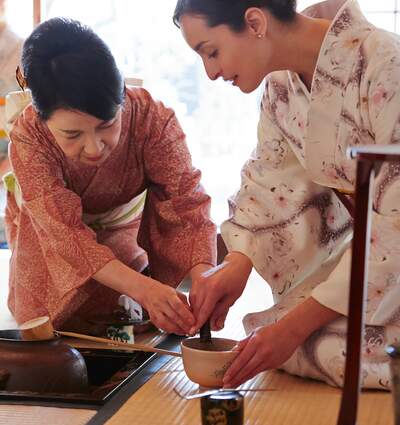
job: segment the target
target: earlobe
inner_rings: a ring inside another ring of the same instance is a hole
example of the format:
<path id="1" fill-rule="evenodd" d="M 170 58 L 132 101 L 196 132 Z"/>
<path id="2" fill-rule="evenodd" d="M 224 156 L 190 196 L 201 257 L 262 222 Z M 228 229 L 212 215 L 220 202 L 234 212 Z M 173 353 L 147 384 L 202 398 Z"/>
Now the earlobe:
<path id="1" fill-rule="evenodd" d="M 251 7 L 246 10 L 244 17 L 247 26 L 252 33 L 259 38 L 263 38 L 266 33 L 267 27 L 267 17 L 265 13 L 261 8 Z"/>

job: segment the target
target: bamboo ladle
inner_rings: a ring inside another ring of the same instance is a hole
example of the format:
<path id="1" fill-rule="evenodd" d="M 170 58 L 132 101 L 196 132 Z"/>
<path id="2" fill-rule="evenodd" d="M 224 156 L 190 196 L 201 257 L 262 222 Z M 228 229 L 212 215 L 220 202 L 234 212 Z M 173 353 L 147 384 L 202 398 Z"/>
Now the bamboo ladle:
<path id="1" fill-rule="evenodd" d="M 108 344 L 110 345 L 119 346 L 132 349 L 134 351 L 139 351 L 150 352 L 178 357 L 182 357 L 182 353 L 157 348 L 143 344 L 134 344 L 111 340 L 110 339 L 97 337 L 71 332 L 57 331 L 53 327 L 48 316 L 41 316 L 43 317 L 36 318 L 22 324 L 19 329 L 22 339 L 27 340 L 43 340 L 52 339 L 55 335 L 59 335 Z"/>

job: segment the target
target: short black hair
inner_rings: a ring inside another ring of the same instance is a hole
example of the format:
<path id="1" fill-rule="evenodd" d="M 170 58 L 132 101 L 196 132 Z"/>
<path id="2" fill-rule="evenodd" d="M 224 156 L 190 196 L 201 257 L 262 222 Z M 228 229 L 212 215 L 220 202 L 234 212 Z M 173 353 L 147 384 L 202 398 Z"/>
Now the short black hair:
<path id="1" fill-rule="evenodd" d="M 54 111 L 61 108 L 72 110 L 78 110 L 105 121 L 113 118 L 124 100 L 125 94 L 124 80 L 107 45 L 88 27 L 75 20 L 63 18 L 53 18 L 38 25 L 24 43 L 22 55 L 22 66 L 27 85 L 32 93 L 33 103 L 40 117 L 44 120 L 48 120 Z"/>
<path id="2" fill-rule="evenodd" d="M 227 24 L 234 32 L 241 32 L 245 27 L 244 16 L 247 9 L 251 7 L 265 8 L 276 18 L 283 22 L 292 22 L 296 13 L 296 0 L 178 0 L 173 17 L 173 21 L 176 26 L 180 27 L 179 21 L 183 15 L 188 14 L 203 16 L 211 28 L 223 24 Z"/>

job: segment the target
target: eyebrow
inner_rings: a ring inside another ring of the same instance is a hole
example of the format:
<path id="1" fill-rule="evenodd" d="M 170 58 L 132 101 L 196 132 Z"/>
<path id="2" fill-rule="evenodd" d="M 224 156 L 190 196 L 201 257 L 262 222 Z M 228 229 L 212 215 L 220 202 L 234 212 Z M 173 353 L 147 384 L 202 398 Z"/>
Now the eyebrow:
<path id="1" fill-rule="evenodd" d="M 206 41 L 202 41 L 197 44 L 194 49 L 197 52 L 201 49 L 203 45 L 209 42 L 208 40 Z"/>
<path id="2" fill-rule="evenodd" d="M 73 134 L 82 132 L 82 130 L 76 129 L 74 130 L 60 129 L 58 130 L 67 134 Z M 104 121 L 97 126 L 96 128 L 98 128 L 108 123 L 116 118 L 117 117 L 115 117 L 110 120 L 106 121 Z"/>

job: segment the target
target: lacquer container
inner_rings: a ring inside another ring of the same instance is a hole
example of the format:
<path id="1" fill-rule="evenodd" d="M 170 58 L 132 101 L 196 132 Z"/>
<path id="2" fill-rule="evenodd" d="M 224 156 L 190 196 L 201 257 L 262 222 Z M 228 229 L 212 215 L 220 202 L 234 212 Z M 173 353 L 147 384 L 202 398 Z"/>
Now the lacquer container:
<path id="1" fill-rule="evenodd" d="M 231 391 L 222 391 L 202 398 L 200 402 L 201 404 L 201 413 L 202 425 L 212 425 L 216 424 L 233 425 L 243 425 L 244 417 L 244 396 L 238 391 Z"/>

